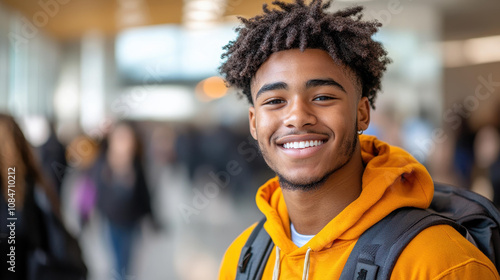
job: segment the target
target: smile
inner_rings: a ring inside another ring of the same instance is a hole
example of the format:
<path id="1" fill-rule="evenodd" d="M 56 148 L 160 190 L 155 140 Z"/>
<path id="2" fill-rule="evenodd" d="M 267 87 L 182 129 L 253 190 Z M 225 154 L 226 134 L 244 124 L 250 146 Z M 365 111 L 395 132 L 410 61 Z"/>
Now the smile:
<path id="1" fill-rule="evenodd" d="M 309 141 L 304 141 L 288 142 L 283 144 L 283 147 L 286 149 L 301 149 L 306 148 L 319 146 L 323 144 L 325 142 L 321 140 L 311 140 Z"/>

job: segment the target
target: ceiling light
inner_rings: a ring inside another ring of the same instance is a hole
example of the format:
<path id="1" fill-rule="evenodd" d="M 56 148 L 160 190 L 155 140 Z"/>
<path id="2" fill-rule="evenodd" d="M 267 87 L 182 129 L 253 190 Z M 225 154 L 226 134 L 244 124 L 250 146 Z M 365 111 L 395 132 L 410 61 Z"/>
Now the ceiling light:
<path id="1" fill-rule="evenodd" d="M 440 44 L 443 56 L 444 64 L 445 67 L 459 67 L 478 64 L 500 62 L 500 35 L 493 36 L 469 39 L 465 40 L 459 40 L 443 42 Z"/>

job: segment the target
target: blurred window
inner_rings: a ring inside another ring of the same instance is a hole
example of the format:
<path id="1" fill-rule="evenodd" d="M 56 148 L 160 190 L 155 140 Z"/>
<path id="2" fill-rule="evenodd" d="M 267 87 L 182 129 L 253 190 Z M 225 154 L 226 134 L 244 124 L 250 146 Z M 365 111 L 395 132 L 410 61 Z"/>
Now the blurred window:
<path id="1" fill-rule="evenodd" d="M 124 31 L 119 34 L 116 41 L 116 59 L 119 73 L 126 82 L 131 84 L 158 83 L 177 81 L 197 81 L 217 74 L 217 69 L 221 63 L 222 47 L 235 38 L 234 27 L 229 25 L 222 25 L 208 29 L 194 30 L 175 25 L 160 25 L 158 26 L 135 28 Z"/>

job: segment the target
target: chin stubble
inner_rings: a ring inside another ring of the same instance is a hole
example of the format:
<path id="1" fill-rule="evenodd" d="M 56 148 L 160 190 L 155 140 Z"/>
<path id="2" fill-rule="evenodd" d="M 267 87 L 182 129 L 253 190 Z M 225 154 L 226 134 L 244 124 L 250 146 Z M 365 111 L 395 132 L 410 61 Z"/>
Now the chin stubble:
<path id="1" fill-rule="evenodd" d="M 274 170 L 277 174 L 279 181 L 281 187 L 286 190 L 297 191 L 311 191 L 321 188 L 328 179 L 328 178 L 338 170 L 345 166 L 353 156 L 358 140 L 357 131 L 356 126 L 352 134 L 351 141 L 347 141 L 342 144 L 342 147 L 344 151 L 345 161 L 338 165 L 334 167 L 324 175 L 319 178 L 306 178 L 300 181 L 291 181 L 281 174 Z M 266 154 L 261 151 L 262 155 L 266 160 Z"/>

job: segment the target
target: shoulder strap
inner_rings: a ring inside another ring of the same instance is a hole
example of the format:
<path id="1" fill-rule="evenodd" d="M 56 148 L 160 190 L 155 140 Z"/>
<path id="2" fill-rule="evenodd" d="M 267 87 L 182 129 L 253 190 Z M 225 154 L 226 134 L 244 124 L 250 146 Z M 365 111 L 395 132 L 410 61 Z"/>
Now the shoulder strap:
<path id="1" fill-rule="evenodd" d="M 257 225 L 252 232 L 241 252 L 237 270 L 236 280 L 246 280 L 261 279 L 268 259 L 274 245 L 269 235 L 263 227 L 266 220 L 265 216 Z"/>
<path id="2" fill-rule="evenodd" d="M 459 231 L 465 236 L 467 231 L 455 222 L 446 218 L 422 209 L 412 208 L 402 208 L 393 212 L 363 233 L 355 245 L 345 265 L 340 278 L 342 280 L 386 280 L 390 279 L 392 271 L 399 256 L 408 243 L 423 230 L 434 225 L 447 224 L 453 227 Z"/>

